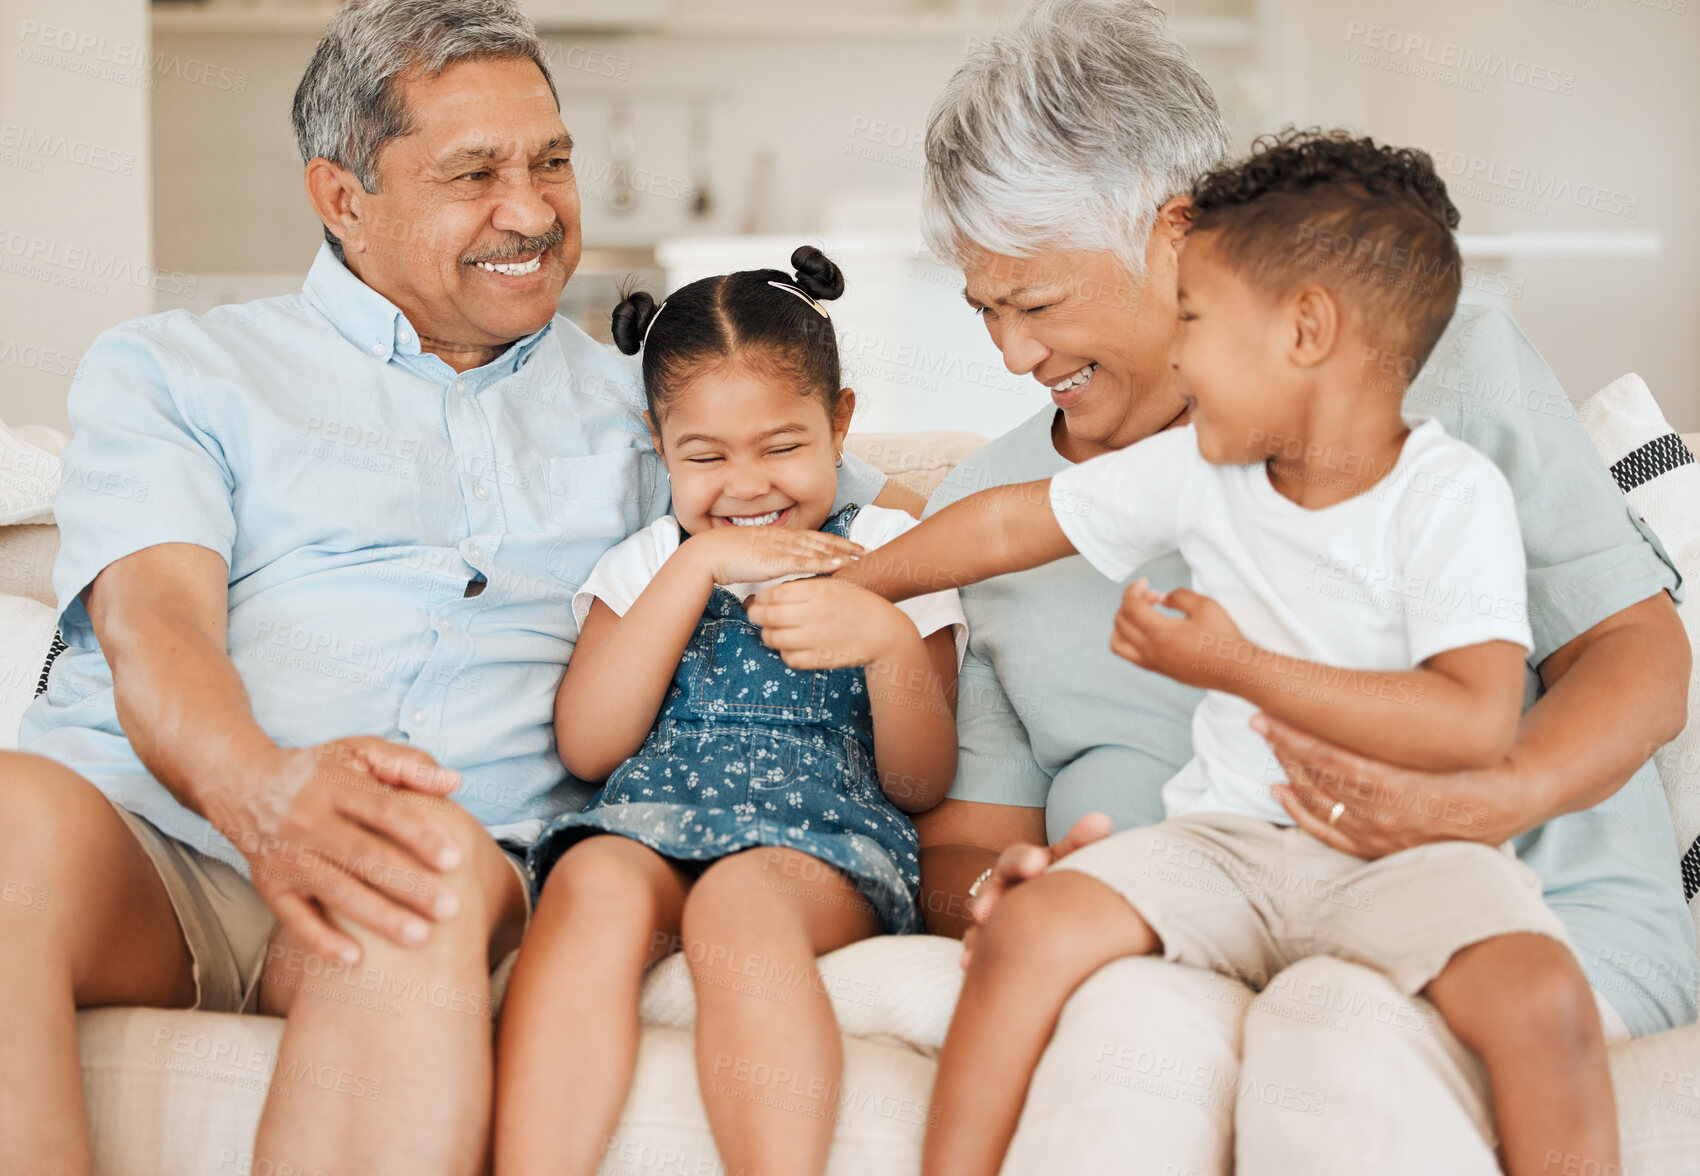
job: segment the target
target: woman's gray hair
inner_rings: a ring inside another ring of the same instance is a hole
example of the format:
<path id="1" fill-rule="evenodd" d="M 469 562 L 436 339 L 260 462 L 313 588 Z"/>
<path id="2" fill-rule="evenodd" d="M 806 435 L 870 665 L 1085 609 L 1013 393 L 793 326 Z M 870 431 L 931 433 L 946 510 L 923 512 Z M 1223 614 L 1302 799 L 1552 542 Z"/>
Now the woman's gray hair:
<path id="1" fill-rule="evenodd" d="M 1145 249 L 1160 206 L 1228 156 L 1231 141 L 1213 94 L 1158 8 L 1141 0 L 1040 0 L 1011 27 L 973 46 L 928 115 L 922 233 L 934 254 L 965 269 L 979 250 L 1024 257 L 1049 249 L 1111 250 L 1135 276 L 1143 274 Z"/>
<path id="2" fill-rule="evenodd" d="M 369 193 L 378 191 L 377 160 L 385 143 L 410 131 L 411 123 L 397 83 L 415 76 L 437 76 L 451 65 L 467 59 L 512 57 L 529 59 L 537 65 L 559 106 L 545 51 L 533 22 L 513 0 L 347 0 L 330 20 L 293 98 L 292 121 L 303 163 L 321 156 L 350 170 Z M 340 244 L 327 228 L 326 237 L 340 256 Z"/>

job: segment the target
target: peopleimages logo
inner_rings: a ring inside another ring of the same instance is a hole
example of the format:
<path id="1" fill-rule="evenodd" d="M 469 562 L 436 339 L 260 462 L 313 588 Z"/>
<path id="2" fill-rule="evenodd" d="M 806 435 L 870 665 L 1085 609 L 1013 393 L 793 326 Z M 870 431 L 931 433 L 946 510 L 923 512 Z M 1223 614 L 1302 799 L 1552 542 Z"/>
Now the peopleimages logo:
<path id="1" fill-rule="evenodd" d="M 1638 218 L 1640 197 L 1596 184 L 1576 181 L 1569 177 L 1457 151 L 1435 149 L 1430 152 L 1437 172 L 1448 183 L 1450 195 L 1462 195 L 1543 215 L 1549 211 L 1549 204 L 1567 205 L 1630 219 Z"/>
<path id="2" fill-rule="evenodd" d="M 79 275 L 89 280 L 96 293 L 105 293 L 104 282 L 127 284 L 192 298 L 198 290 L 198 277 L 179 272 L 162 270 L 146 263 L 105 253 L 83 245 L 67 245 L 62 242 L 0 227 L 0 263 L 7 272 L 52 281 L 67 275 Z"/>
<path id="3" fill-rule="evenodd" d="M 136 155 L 60 134 L 9 122 L 0 123 L 0 164 L 39 172 L 43 161 L 51 160 L 126 176 L 133 174 L 137 160 Z"/>
<path id="4" fill-rule="evenodd" d="M 166 52 L 149 53 L 145 45 L 82 30 L 26 19 L 21 23 L 18 39 L 22 43 L 14 56 L 21 60 L 149 90 L 154 86 L 153 77 L 174 77 L 188 84 L 204 86 L 227 92 L 246 93 L 249 73 Z"/>
<path id="5" fill-rule="evenodd" d="M 1362 60 L 1363 64 L 1382 65 L 1417 76 L 1450 84 L 1469 83 L 1468 88 L 1479 89 L 1483 80 L 1495 80 L 1567 96 L 1574 94 L 1575 73 L 1495 52 L 1353 19 L 1347 23 L 1346 39 L 1349 46 L 1361 45 L 1362 50 L 1385 56 L 1385 61 L 1373 55 Z"/>

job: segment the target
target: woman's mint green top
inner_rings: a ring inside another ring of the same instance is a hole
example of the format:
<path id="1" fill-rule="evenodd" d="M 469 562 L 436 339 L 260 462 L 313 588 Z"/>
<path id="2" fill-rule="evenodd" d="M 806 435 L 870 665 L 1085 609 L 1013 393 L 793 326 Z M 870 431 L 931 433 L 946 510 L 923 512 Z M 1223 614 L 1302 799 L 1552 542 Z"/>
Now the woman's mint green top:
<path id="1" fill-rule="evenodd" d="M 1191 757 L 1190 717 L 1203 692 L 1133 666 L 1109 652 L 1109 639 L 1123 587 L 1100 576 L 1078 556 L 1034 570 L 997 578 L 961 592 L 971 638 L 960 676 L 958 771 L 949 798 L 1006 805 L 1043 806 L 1052 840 L 1086 812 L 1105 810 L 1120 829 L 1162 820 L 1161 785 Z M 1405 412 L 1436 418 L 1448 433 L 1472 445 L 1498 464 L 1514 491 L 1527 556 L 1529 616 L 1536 646 L 1529 659 L 1526 707 L 1543 689 L 1535 667 L 1558 648 L 1615 612 L 1682 583 L 1653 534 L 1631 513 L 1551 370 L 1508 315 L 1482 306 L 1462 306 L 1404 398 Z M 1516 840 L 1517 852 L 1543 879 L 1546 899 L 1574 937 L 1592 985 L 1608 998 L 1637 1035 L 1695 1021 L 1699 969 L 1692 921 L 1682 899 L 1676 838 L 1656 768 L 1648 761 L 1615 796 L 1591 809 L 1558 818 Z M 988 486 L 1047 478 L 1068 467 L 1050 439 L 1055 410 L 1048 408 L 964 461 L 934 494 L 928 512 Z M 1137 570 L 1159 591 L 1191 584 L 1185 561 L 1171 553 Z"/>

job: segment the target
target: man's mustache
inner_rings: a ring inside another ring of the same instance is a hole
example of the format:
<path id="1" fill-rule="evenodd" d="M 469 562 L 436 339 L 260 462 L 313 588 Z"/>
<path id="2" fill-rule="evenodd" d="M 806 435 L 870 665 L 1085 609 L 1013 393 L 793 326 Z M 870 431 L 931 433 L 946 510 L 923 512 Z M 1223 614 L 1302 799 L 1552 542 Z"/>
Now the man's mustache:
<path id="1" fill-rule="evenodd" d="M 565 236 L 564 228 L 560 221 L 556 221 L 544 234 L 521 238 L 493 252 L 466 255 L 461 259 L 463 264 L 477 264 L 481 263 L 502 264 L 532 257 L 561 243 Z"/>

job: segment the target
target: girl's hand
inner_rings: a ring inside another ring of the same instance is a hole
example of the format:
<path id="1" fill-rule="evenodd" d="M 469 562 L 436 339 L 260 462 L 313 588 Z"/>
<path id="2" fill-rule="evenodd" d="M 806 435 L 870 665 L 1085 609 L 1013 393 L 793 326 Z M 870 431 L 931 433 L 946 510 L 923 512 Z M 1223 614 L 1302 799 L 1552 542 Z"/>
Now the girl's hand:
<path id="1" fill-rule="evenodd" d="M 774 585 L 753 596 L 747 608 L 751 622 L 761 627 L 763 643 L 780 652 L 788 667 L 801 670 L 864 666 L 886 659 L 898 642 L 919 637 L 912 623 L 897 607 L 874 593 L 838 579 L 818 578 Z"/>
<path id="2" fill-rule="evenodd" d="M 718 526 L 693 536 L 681 548 L 703 562 L 714 583 L 722 585 L 760 582 L 790 573 L 828 574 L 852 562 L 866 552 L 859 544 L 826 533 L 773 526 L 750 527 Z"/>
<path id="3" fill-rule="evenodd" d="M 1247 643 L 1225 610 L 1216 601 L 1186 589 L 1176 589 L 1163 596 L 1150 589 L 1143 578 L 1128 586 L 1117 614 L 1111 642 L 1112 651 L 1132 663 L 1192 686 L 1212 688 L 1236 668 L 1236 648 Z M 1159 604 L 1182 613 L 1181 617 L 1170 616 L 1157 610 Z"/>

